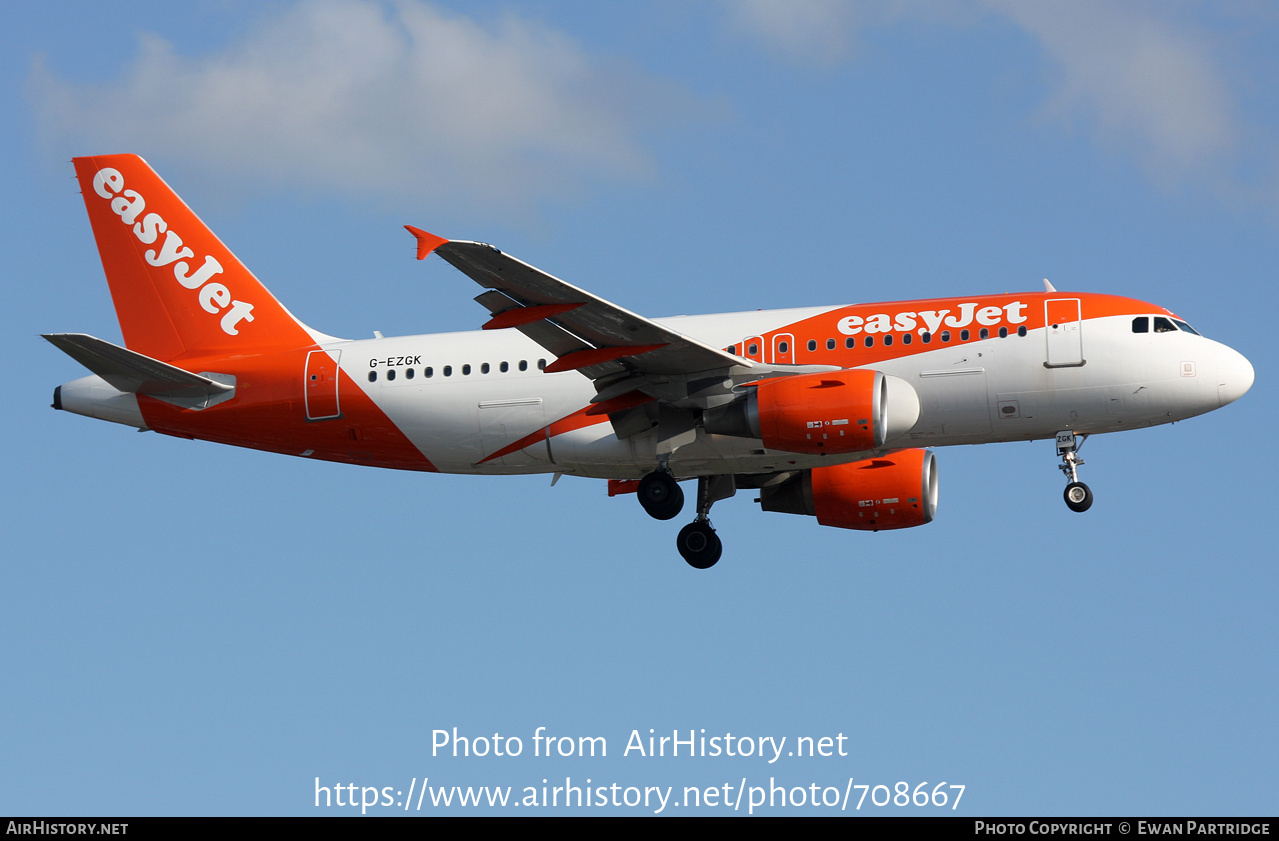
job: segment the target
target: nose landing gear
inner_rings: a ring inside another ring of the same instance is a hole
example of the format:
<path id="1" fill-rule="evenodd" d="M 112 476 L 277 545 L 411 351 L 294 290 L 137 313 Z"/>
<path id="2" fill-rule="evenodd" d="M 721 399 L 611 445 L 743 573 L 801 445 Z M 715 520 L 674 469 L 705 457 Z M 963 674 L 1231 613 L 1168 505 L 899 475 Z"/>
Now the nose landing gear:
<path id="1" fill-rule="evenodd" d="M 1077 468 L 1085 463 L 1077 454 L 1087 437 L 1086 433 L 1077 437 L 1071 430 L 1056 433 L 1056 446 L 1063 463 L 1057 467 L 1069 478 L 1064 493 L 1065 503 L 1070 510 L 1079 513 L 1089 510 L 1093 502 L 1093 494 L 1089 487 L 1078 480 Z"/>

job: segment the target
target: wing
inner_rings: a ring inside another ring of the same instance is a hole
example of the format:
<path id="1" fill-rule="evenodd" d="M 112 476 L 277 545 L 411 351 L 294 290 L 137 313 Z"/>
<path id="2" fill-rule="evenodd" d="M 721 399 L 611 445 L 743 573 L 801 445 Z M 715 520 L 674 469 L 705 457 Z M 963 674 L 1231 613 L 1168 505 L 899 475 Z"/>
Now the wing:
<path id="1" fill-rule="evenodd" d="M 593 380 L 610 379 L 620 374 L 685 375 L 734 367 L 751 368 L 754 363 L 705 344 L 638 315 L 539 270 L 484 243 L 445 240 L 412 227 L 405 227 L 419 239 L 418 260 L 434 252 L 488 290 L 475 298 L 493 315 L 483 329 L 517 328 L 558 358 L 545 369 L 549 372 L 578 370 Z"/>
<path id="2" fill-rule="evenodd" d="M 706 344 L 582 290 L 483 243 L 447 240 L 410 226 L 405 226 L 418 240 L 418 260 L 434 252 L 487 290 L 474 299 L 492 314 L 484 329 L 516 328 L 557 357 L 544 371 L 550 373 L 576 370 L 591 379 L 598 390 L 588 414 L 607 414 L 618 436 L 625 438 L 659 424 L 663 443 L 672 448 L 692 439 L 696 419 L 692 411 L 731 400 L 736 385 L 780 374 L 833 370 L 833 366 L 780 366 L 760 364 Z"/>

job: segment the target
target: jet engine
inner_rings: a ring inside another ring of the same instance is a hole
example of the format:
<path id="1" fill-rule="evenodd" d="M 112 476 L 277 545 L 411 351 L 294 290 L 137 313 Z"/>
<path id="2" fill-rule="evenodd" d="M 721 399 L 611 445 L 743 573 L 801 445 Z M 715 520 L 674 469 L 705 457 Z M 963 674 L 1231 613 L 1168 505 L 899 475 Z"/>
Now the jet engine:
<path id="1" fill-rule="evenodd" d="M 873 531 L 913 527 L 931 522 L 936 512 L 938 487 L 934 453 L 921 449 L 909 449 L 857 462 L 805 470 L 778 485 L 761 488 L 760 504 L 763 510 L 815 516 L 821 525 Z"/>
<path id="2" fill-rule="evenodd" d="M 770 449 L 809 454 L 847 454 L 877 449 L 890 440 L 909 431 L 918 419 L 920 408 L 917 394 L 906 381 L 872 370 L 856 369 L 831 372 L 795 375 L 761 381 L 739 400 L 706 411 L 703 416 L 704 429 L 709 433 L 759 439 Z"/>

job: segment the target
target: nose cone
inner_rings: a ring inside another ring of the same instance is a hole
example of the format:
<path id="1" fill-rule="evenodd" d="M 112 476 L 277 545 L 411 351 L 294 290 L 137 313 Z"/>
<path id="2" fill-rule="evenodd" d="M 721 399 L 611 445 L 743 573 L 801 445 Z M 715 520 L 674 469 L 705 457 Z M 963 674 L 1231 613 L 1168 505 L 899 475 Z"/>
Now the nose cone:
<path id="1" fill-rule="evenodd" d="M 1245 394 L 1251 387 L 1254 381 L 1254 369 L 1250 362 L 1241 354 L 1229 348 L 1224 348 L 1216 369 L 1217 376 L 1219 403 L 1223 406 L 1236 400 Z"/>

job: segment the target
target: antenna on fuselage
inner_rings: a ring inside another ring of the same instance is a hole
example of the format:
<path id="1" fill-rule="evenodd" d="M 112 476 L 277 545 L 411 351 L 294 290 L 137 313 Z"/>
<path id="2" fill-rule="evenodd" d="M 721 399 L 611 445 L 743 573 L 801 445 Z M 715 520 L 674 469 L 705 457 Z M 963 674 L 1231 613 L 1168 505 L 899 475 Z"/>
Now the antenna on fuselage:
<path id="1" fill-rule="evenodd" d="M 1043 281 L 1046 292 L 1051 293 L 1055 293 L 1058 291 L 1056 289 L 1048 279 L 1044 277 Z"/>

